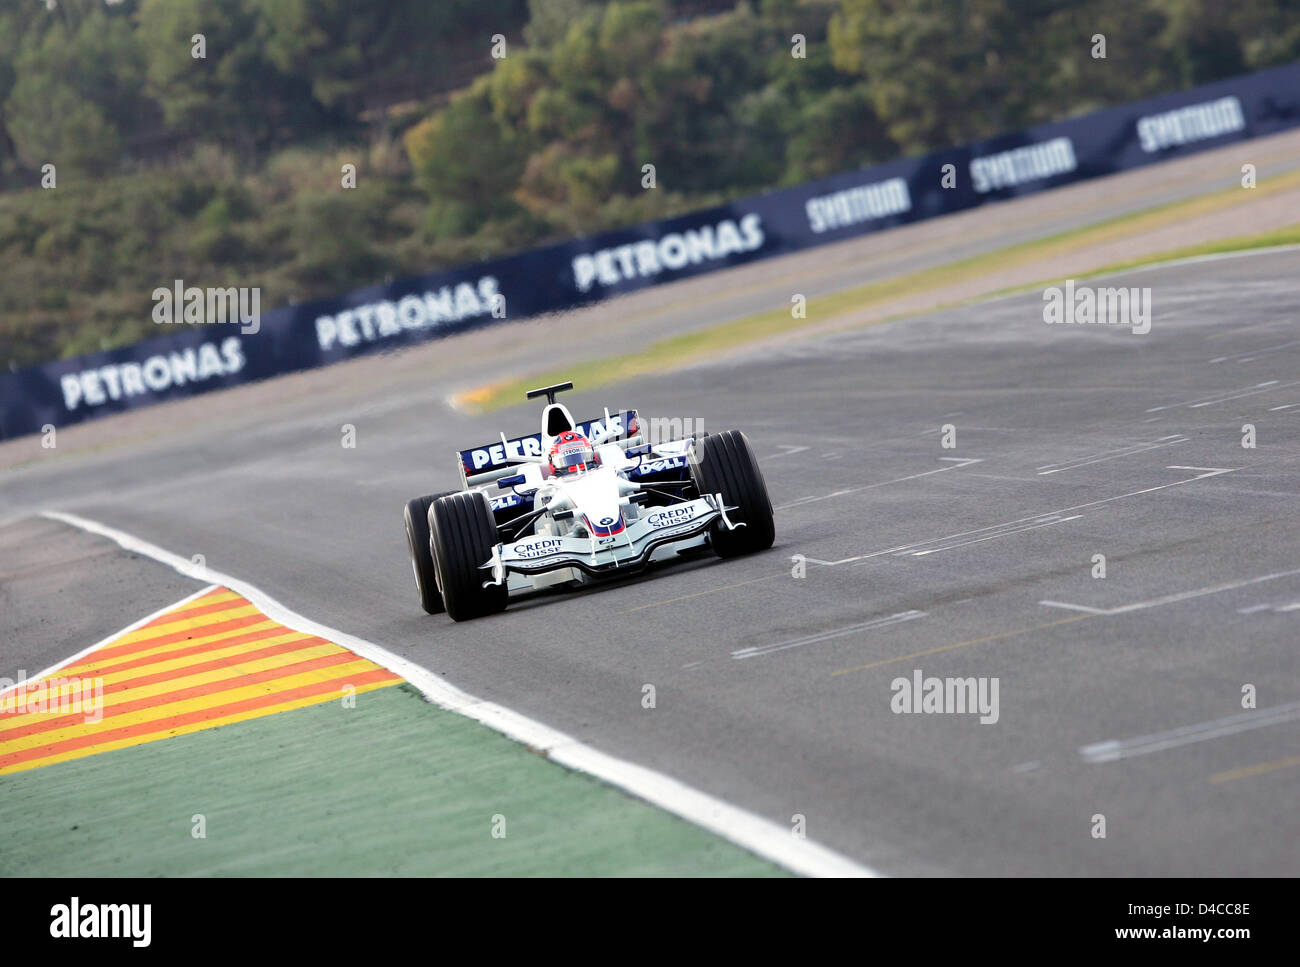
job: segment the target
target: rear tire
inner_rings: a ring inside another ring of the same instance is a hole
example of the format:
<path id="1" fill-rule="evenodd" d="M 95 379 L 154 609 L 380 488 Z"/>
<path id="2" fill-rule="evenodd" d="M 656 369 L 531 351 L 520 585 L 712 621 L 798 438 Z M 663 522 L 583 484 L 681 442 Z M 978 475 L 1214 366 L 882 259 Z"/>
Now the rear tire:
<path id="1" fill-rule="evenodd" d="M 407 503 L 405 511 L 405 527 L 417 590 L 423 609 L 429 614 L 439 614 L 445 611 L 442 597 L 437 585 L 435 567 L 431 550 L 428 511 L 434 501 L 450 492 L 416 498 Z"/>
<path id="2" fill-rule="evenodd" d="M 506 585 L 483 587 L 483 582 L 491 578 L 490 572 L 479 566 L 491 559 L 493 547 L 500 541 L 495 520 L 486 497 L 477 491 L 463 491 L 444 496 L 432 503 L 428 514 L 432 553 L 442 600 L 448 615 L 456 621 L 467 620 L 502 611 L 506 608 L 508 593 Z"/>
<path id="3" fill-rule="evenodd" d="M 746 437 L 740 431 L 726 430 L 696 440 L 690 451 L 690 473 L 699 494 L 722 494 L 725 506 L 737 508 L 726 513 L 731 522 L 746 525 L 730 531 L 720 519 L 710 529 L 710 543 L 717 554 L 725 558 L 761 551 L 772 546 L 775 536 L 773 511 L 764 481 Z"/>

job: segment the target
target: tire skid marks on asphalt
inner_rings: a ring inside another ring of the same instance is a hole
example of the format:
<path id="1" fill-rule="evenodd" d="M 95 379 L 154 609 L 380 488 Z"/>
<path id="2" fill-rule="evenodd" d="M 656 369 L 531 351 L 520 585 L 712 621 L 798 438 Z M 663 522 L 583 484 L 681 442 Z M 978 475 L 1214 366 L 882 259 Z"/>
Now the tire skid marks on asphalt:
<path id="1" fill-rule="evenodd" d="M 744 648 L 731 653 L 732 659 L 741 660 L 758 657 L 860 632 L 867 631 L 912 620 L 926 616 L 925 611 L 909 610 L 891 615 L 874 619 L 838 629 L 833 629 L 786 641 L 767 645 Z"/>
<path id="2" fill-rule="evenodd" d="M 18 772 L 340 698 L 348 688 L 355 694 L 399 683 L 402 678 L 345 648 L 316 635 L 294 630 L 270 619 L 243 596 L 216 585 L 70 659 L 67 663 L 5 692 L 8 697 L 52 676 L 95 689 L 97 709 L 24 703 L 22 708 L 0 714 L 0 774 Z"/>

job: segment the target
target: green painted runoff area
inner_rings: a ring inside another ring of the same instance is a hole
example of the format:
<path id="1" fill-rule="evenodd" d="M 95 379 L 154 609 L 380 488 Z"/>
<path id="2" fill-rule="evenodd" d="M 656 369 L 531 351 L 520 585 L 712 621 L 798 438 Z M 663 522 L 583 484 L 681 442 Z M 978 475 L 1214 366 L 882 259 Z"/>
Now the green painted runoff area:
<path id="1" fill-rule="evenodd" d="M 0 876 L 244 876 L 283 875 L 538 876 L 779 876 L 787 873 L 737 846 L 587 775 L 564 768 L 478 723 L 429 704 L 407 683 L 360 694 L 353 709 L 335 701 L 0 777 Z M 206 838 L 193 836 L 201 815 Z"/>

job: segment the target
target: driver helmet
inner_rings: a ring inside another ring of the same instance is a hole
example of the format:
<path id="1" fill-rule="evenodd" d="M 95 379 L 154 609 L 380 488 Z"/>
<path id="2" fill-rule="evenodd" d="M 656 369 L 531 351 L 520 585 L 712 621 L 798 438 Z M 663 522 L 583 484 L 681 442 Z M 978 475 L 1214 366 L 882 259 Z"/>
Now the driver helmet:
<path id="1" fill-rule="evenodd" d="M 550 452 L 550 465 L 555 474 L 565 474 L 583 471 L 596 464 L 595 454 L 587 437 L 579 431 L 571 430 L 560 433 L 555 439 Z"/>

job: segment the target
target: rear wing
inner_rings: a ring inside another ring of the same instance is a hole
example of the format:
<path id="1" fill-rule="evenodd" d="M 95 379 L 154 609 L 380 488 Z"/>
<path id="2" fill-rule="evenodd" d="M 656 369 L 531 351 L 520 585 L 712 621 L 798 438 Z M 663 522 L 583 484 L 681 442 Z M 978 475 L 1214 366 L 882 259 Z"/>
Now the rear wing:
<path id="1" fill-rule="evenodd" d="M 519 465 L 508 462 L 507 453 L 538 457 L 543 457 L 540 432 L 534 434 L 459 451 L 458 458 L 463 485 L 467 488 L 479 486 L 515 473 Z M 607 430 L 606 417 L 610 427 L 618 432 L 607 438 L 604 443 L 617 443 L 625 449 L 642 443 L 640 422 L 636 410 L 624 410 L 613 413 L 607 413 L 598 418 L 578 422 L 576 428 L 590 438 Z"/>

